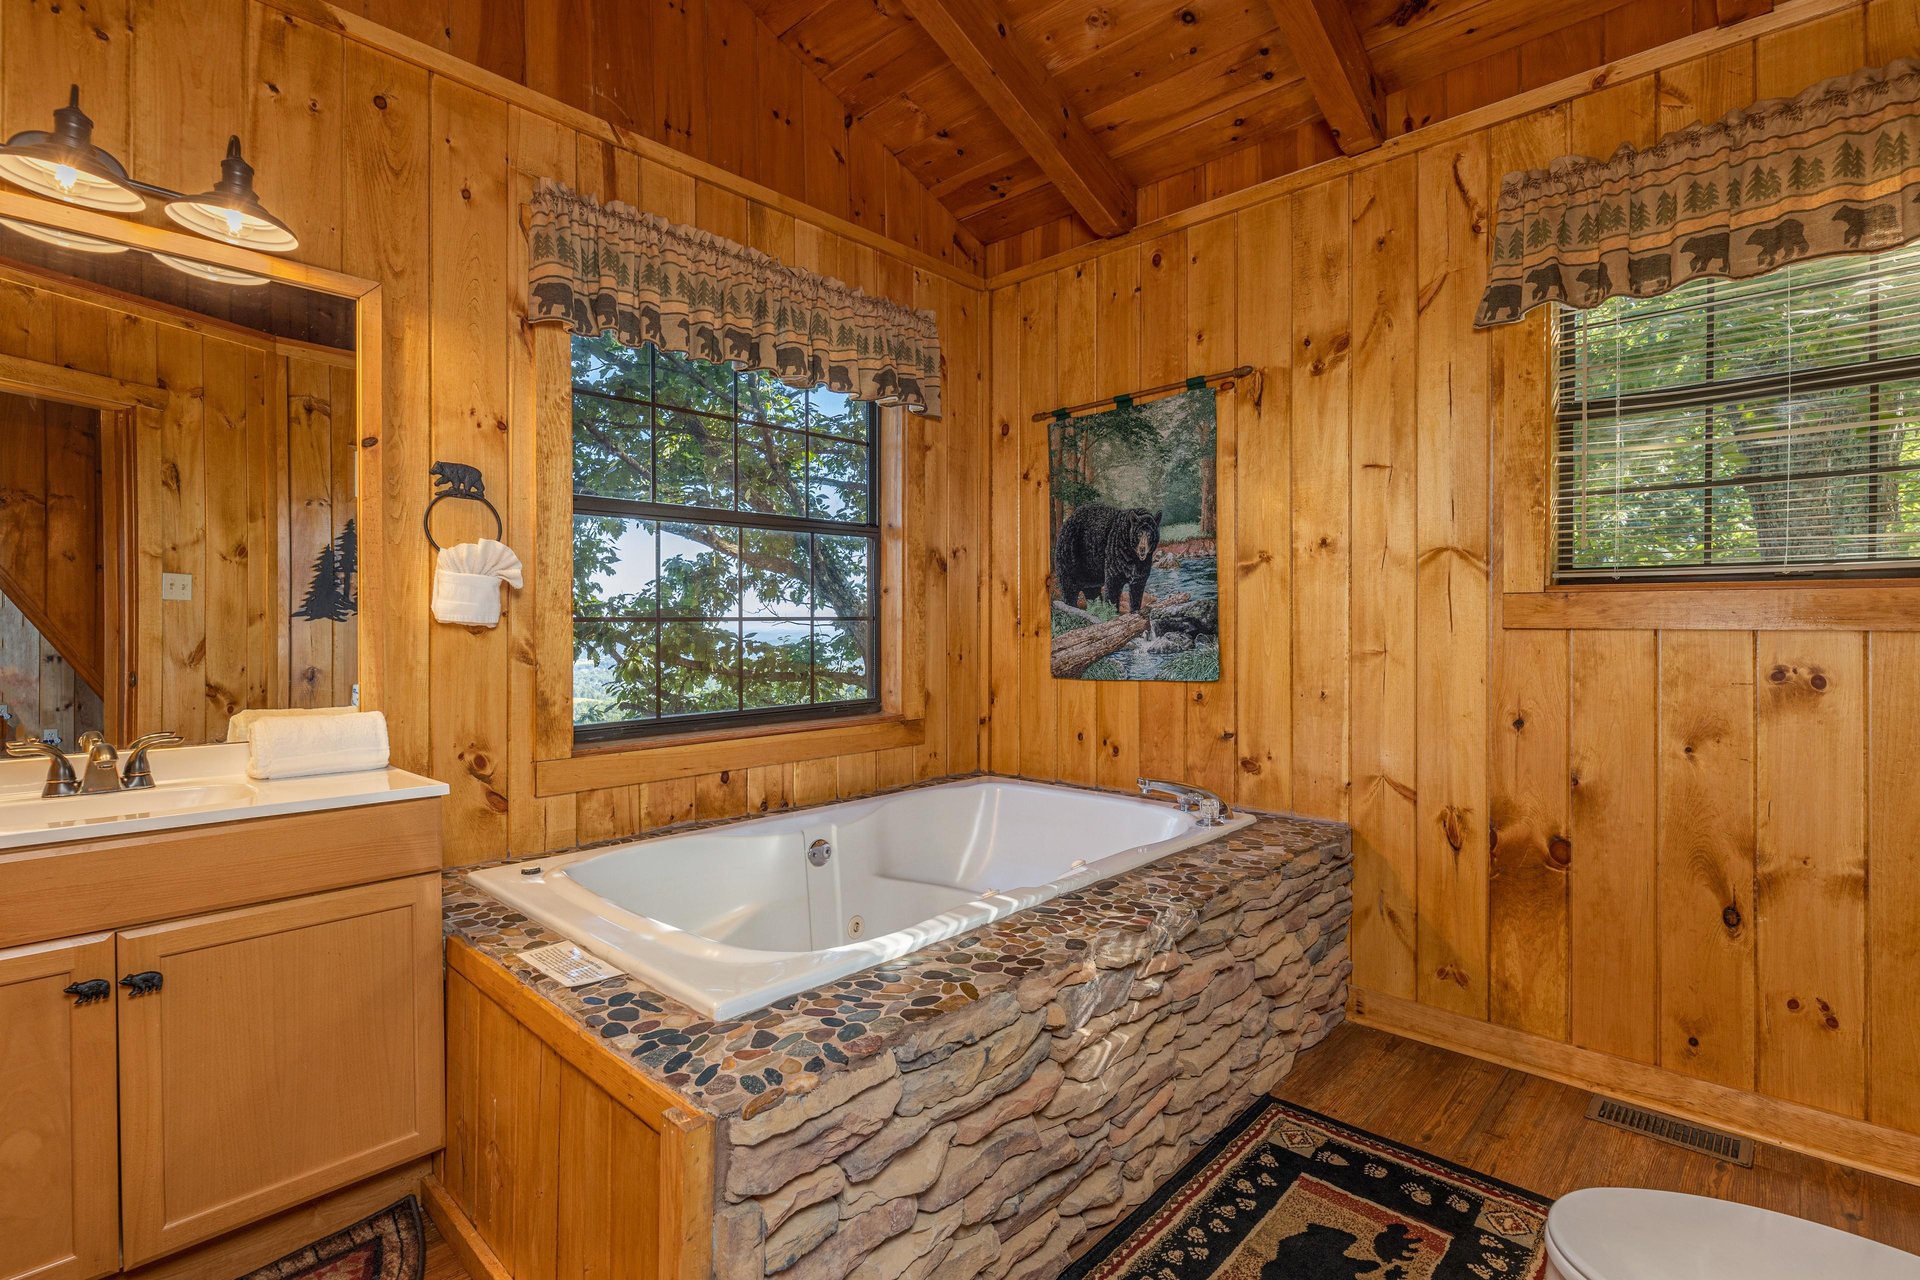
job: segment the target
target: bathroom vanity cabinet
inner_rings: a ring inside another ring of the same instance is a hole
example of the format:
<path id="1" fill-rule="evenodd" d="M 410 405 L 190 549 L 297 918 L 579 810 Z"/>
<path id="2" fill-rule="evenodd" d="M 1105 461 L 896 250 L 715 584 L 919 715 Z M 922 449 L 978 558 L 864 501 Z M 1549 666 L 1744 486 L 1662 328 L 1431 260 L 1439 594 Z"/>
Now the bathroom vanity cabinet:
<path id="1" fill-rule="evenodd" d="M 426 799 L 0 852 L 0 1280 L 89 1280 L 111 1274 L 239 1274 L 339 1225 L 292 1210 L 420 1159 L 443 1145 L 439 799 Z M 217 1263 L 189 1250 L 220 1237 Z"/>

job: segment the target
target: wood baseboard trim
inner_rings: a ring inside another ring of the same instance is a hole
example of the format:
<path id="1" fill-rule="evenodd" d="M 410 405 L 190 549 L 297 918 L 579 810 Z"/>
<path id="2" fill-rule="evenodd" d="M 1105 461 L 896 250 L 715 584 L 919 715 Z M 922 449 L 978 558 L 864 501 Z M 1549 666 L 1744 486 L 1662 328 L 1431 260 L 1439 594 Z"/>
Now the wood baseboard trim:
<path id="1" fill-rule="evenodd" d="M 1351 1020 L 1366 1026 L 1731 1131 L 1766 1143 L 1872 1173 L 1920 1185 L 1920 1136 L 1852 1118 L 1688 1077 L 1674 1072 L 1435 1009 L 1395 996 L 1355 989 L 1348 1002 Z"/>
<path id="2" fill-rule="evenodd" d="M 420 1158 L 285 1212 L 124 1274 L 130 1280 L 205 1280 L 209 1277 L 242 1276 L 362 1219 L 419 1190 L 432 1171 L 430 1158 Z"/>
<path id="3" fill-rule="evenodd" d="M 454 1202 L 436 1175 L 429 1174 L 423 1178 L 421 1189 L 423 1203 L 442 1236 L 473 1280 L 515 1280 L 482 1238 L 463 1210 Z"/>

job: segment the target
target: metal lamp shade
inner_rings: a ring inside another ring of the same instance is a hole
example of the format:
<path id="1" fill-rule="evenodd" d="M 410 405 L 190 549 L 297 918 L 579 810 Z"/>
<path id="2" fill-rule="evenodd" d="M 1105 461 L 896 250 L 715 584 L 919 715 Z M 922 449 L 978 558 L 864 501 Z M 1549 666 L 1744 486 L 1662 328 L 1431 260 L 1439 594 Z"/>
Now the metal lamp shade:
<path id="1" fill-rule="evenodd" d="M 146 208 L 146 200 L 130 187 L 127 173 L 118 160 L 91 142 L 92 122 L 79 108 L 77 84 L 71 88 L 69 105 L 55 110 L 55 125 L 52 131 L 27 131 L 12 136 L 0 150 L 0 178 L 33 193 L 91 209 L 116 213 L 136 213 Z"/>
<path id="2" fill-rule="evenodd" d="M 175 222 L 199 234 L 227 244 L 269 252 L 284 253 L 297 249 L 299 241 L 290 229 L 261 205 L 252 188 L 253 167 L 242 158 L 239 138 L 232 137 L 222 167 L 222 175 L 213 190 L 198 195 L 178 197 L 168 202 L 165 213 Z"/>

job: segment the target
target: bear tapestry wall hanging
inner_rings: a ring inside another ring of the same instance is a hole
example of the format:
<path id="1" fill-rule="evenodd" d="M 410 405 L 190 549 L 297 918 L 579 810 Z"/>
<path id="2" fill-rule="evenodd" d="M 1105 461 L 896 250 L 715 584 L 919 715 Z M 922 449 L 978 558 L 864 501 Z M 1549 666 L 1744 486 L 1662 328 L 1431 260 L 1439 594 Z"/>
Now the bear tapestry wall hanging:
<path id="1" fill-rule="evenodd" d="M 1216 553 L 1216 411 L 1214 390 L 1196 378 L 1183 393 L 1141 404 L 1120 396 L 1111 410 L 1079 416 L 1057 413 L 1050 428 L 1052 561 L 1051 672 L 1058 679 L 1206 682 L 1221 678 Z"/>

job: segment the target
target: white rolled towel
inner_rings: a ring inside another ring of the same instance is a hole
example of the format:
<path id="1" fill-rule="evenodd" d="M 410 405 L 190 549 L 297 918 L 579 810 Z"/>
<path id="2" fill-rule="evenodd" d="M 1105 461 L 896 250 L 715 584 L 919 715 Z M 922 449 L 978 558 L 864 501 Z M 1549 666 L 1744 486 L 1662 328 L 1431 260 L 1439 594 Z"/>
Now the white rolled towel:
<path id="1" fill-rule="evenodd" d="M 389 737 L 384 715 L 378 711 L 325 716 L 261 718 L 250 727 L 248 776 L 257 780 L 281 779 L 385 769 L 389 761 Z"/>
<path id="2" fill-rule="evenodd" d="M 442 623 L 485 626 L 496 626 L 501 616 L 500 584 L 504 582 L 518 590 L 523 583 L 521 561 L 511 548 L 496 540 L 487 539 L 446 547 L 439 552 L 432 593 L 432 610 L 435 618 Z"/>
<path id="3" fill-rule="evenodd" d="M 225 741 L 230 744 L 248 742 L 253 725 L 270 718 L 333 716 L 357 714 L 358 709 L 351 706 L 320 708 L 266 708 L 248 709 L 237 712 L 229 719 Z"/>

